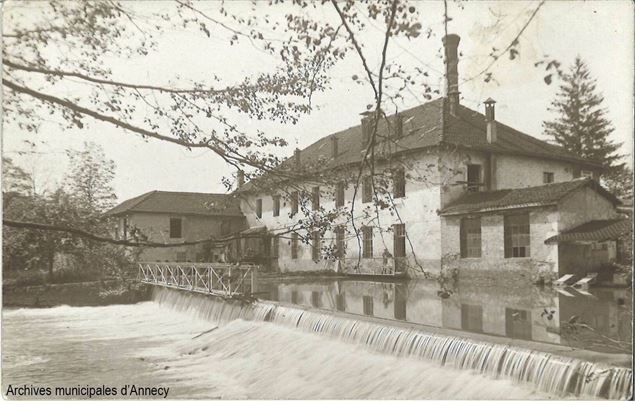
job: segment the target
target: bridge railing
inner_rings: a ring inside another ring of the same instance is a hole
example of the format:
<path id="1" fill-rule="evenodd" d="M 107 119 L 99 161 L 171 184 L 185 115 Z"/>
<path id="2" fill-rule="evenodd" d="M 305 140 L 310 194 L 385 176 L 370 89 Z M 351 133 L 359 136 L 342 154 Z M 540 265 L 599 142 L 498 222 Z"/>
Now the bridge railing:
<path id="1" fill-rule="evenodd" d="M 186 290 L 201 293 L 229 297 L 251 294 L 255 286 L 255 274 L 257 270 L 257 265 L 234 265 L 214 263 L 166 262 L 139 262 L 138 279 L 142 282 L 155 285 Z"/>

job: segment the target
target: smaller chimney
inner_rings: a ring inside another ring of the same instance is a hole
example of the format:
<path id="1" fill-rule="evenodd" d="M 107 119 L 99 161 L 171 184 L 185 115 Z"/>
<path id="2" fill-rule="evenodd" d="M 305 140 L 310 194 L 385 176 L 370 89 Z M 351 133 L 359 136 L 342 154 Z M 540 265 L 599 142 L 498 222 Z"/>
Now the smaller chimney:
<path id="1" fill-rule="evenodd" d="M 238 188 L 240 188 L 244 185 L 245 181 L 245 177 L 244 172 L 243 170 L 238 170 L 237 173 L 237 184 Z"/>
<path id="2" fill-rule="evenodd" d="M 362 120 L 361 118 L 362 136 L 362 147 L 365 148 L 368 144 L 370 140 L 372 128 L 372 111 L 367 111 L 362 113 L 361 112 Z"/>
<path id="3" fill-rule="evenodd" d="M 332 150 L 332 157 L 335 158 L 338 156 L 338 139 L 336 136 L 332 136 L 331 138 Z"/>
<path id="4" fill-rule="evenodd" d="M 294 156 L 296 167 L 300 167 L 301 163 L 301 152 L 299 148 L 296 148 L 294 152 Z"/>
<path id="5" fill-rule="evenodd" d="M 497 126 L 495 118 L 495 101 L 491 98 L 489 98 L 484 102 L 485 106 L 485 112 L 487 127 L 487 143 L 495 143 L 497 140 Z"/>

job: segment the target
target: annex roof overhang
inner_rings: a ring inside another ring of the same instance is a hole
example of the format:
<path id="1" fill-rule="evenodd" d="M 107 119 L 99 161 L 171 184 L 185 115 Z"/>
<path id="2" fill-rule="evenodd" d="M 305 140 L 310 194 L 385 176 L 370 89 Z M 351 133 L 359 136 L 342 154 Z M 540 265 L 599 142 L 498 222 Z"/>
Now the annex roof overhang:
<path id="1" fill-rule="evenodd" d="M 633 228 L 631 219 L 613 219 L 609 220 L 596 220 L 588 222 L 559 234 L 546 239 L 544 244 L 567 243 L 586 243 L 601 242 L 609 240 L 613 240 L 628 234 Z"/>
<path id="2" fill-rule="evenodd" d="M 555 206 L 565 197 L 584 187 L 588 187 L 594 190 L 616 205 L 620 204 L 619 200 L 594 180 L 590 178 L 580 178 L 569 181 L 525 188 L 478 192 L 469 192 L 447 206 L 439 214 L 443 216 L 460 215 L 539 207 Z"/>

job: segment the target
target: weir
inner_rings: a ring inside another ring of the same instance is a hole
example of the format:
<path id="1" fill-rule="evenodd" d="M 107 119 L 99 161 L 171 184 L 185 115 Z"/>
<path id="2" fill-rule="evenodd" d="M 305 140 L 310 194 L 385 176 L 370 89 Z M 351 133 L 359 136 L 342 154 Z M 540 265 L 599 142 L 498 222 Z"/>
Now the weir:
<path id="1" fill-rule="evenodd" d="M 354 317 L 297 308 L 271 302 L 248 302 L 203 296 L 196 294 L 156 287 L 153 300 L 167 307 L 218 323 L 226 322 L 237 319 L 268 322 L 334 338 L 344 342 L 362 346 L 374 351 L 402 357 L 415 358 L 431 361 L 448 368 L 477 372 L 490 378 L 507 379 L 532 386 L 539 391 L 559 396 L 567 395 L 613 399 L 629 399 L 632 395 L 632 369 L 618 367 L 555 355 L 549 353 L 501 344 L 496 344 L 459 337 L 427 332 L 414 328 L 397 327 L 378 322 L 361 320 Z"/>

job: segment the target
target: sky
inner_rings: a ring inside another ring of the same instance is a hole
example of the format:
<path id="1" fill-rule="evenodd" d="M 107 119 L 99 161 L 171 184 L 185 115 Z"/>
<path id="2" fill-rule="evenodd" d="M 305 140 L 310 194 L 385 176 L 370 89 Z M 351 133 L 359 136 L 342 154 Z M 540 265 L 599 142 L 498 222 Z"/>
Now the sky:
<path id="1" fill-rule="evenodd" d="M 578 55 L 586 62 L 605 99 L 604 105 L 615 128 L 611 139 L 622 144 L 621 151 L 631 163 L 633 144 L 633 5 L 628 1 L 562 1 L 546 2 L 520 38 L 518 59 L 501 58 L 490 68 L 496 80 L 487 83 L 480 77 L 470 79 L 492 61 L 488 55 L 492 47 L 504 48 L 518 32 L 539 3 L 522 1 L 504 2 L 449 1 L 449 32 L 460 35 L 459 81 L 463 105 L 483 112 L 483 101 L 490 97 L 497 100 L 496 119 L 542 140 L 542 121 L 554 118 L 547 108 L 557 92 L 557 82 L 547 86 L 543 80 L 545 72 L 533 64 L 545 55 L 559 59 L 566 68 Z M 40 189 L 53 188 L 60 183 L 67 168 L 66 149 L 81 149 L 84 141 L 97 142 L 116 165 L 116 175 L 113 186 L 120 201 L 153 190 L 208 192 L 225 192 L 220 178 L 233 174 L 232 169 L 210 151 L 200 150 L 189 151 L 176 145 L 143 138 L 101 122 L 92 122 L 83 130 L 62 128 L 58 124 L 45 122 L 37 134 L 28 134 L 4 123 L 2 135 L 3 155 L 11 157 L 34 176 Z M 222 28 L 212 27 L 210 40 L 199 33 L 171 30 L 159 37 L 157 50 L 143 59 L 103 60 L 113 68 L 113 75 L 117 80 L 150 83 L 178 82 L 177 76 L 194 80 L 202 79 L 211 73 L 221 76 L 229 82 L 236 81 L 274 63 L 271 58 L 246 43 L 232 47 L 226 45 L 229 35 Z M 352 53 L 332 70 L 330 89 L 315 96 L 311 114 L 302 117 L 296 125 L 284 125 L 238 117 L 240 124 L 248 129 L 262 129 L 285 138 L 290 144 L 283 154 L 290 155 L 296 146 L 302 148 L 324 136 L 360 124 L 360 114 L 373 99 L 370 87 L 356 84 L 351 77 L 363 73 L 359 58 Z M 420 66 L 430 73 L 429 84 L 437 89 L 442 83 L 443 61 L 439 54 L 443 28 L 443 2 L 412 2 L 419 9 L 422 27 L 432 29 L 432 37 L 423 35 L 413 40 L 394 40 L 388 46 L 388 60 L 410 67 Z M 383 27 L 373 21 L 360 38 L 372 69 L 377 68 Z M 161 2 L 126 2 L 140 12 L 149 12 L 163 6 Z M 415 92 L 397 106 L 402 110 L 424 102 L 423 96 Z M 314 12 L 316 18 L 332 21 L 336 16 L 332 8 L 324 7 Z M 218 3 L 209 2 L 199 6 L 208 14 L 218 18 Z M 27 156 L 16 153 L 26 149 L 24 139 L 37 143 Z M 266 2 L 256 4 L 267 12 Z M 233 3 L 238 9 L 247 3 Z M 11 30 L 5 23 L 4 31 Z"/>

